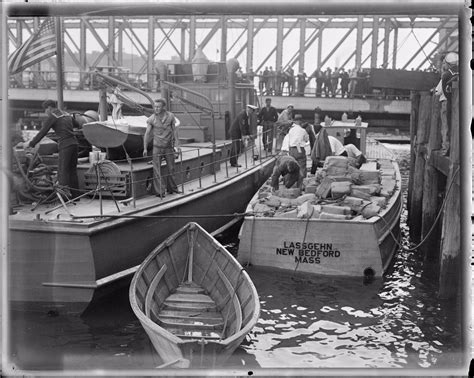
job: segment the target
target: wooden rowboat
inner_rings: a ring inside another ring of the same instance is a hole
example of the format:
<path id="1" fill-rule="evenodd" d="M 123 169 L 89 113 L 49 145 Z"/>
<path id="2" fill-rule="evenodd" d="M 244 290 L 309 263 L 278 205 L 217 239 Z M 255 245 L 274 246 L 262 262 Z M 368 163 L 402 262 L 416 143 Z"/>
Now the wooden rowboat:
<path id="1" fill-rule="evenodd" d="M 143 262 L 133 277 L 129 292 L 131 307 L 143 326 L 153 345 L 163 362 L 162 366 L 185 367 L 210 367 L 221 365 L 240 344 L 246 335 L 255 325 L 259 317 L 260 305 L 256 290 L 248 275 L 234 257 L 218 242 L 199 225 L 192 222 L 183 227 L 158 246 Z"/>

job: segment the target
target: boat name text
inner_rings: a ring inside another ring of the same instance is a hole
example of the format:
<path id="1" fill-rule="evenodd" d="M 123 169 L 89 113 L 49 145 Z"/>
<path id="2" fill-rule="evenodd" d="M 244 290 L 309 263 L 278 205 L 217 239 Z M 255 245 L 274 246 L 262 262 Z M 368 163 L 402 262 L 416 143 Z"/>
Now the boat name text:
<path id="1" fill-rule="evenodd" d="M 276 248 L 276 255 L 294 256 L 295 260 L 295 263 L 313 263 L 318 264 L 321 262 L 321 258 L 337 258 L 341 255 L 340 251 L 334 249 L 332 243 L 324 243 L 302 242 L 296 242 L 284 241 L 282 248 Z"/>

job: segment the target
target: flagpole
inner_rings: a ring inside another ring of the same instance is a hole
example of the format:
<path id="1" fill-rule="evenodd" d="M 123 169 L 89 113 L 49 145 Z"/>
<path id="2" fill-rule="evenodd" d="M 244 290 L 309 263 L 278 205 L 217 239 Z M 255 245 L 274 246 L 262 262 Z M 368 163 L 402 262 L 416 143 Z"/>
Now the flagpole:
<path id="1" fill-rule="evenodd" d="M 61 17 L 55 17 L 56 23 L 55 21 L 56 35 L 56 47 L 57 65 L 56 69 L 57 85 L 57 102 L 58 108 L 62 110 L 64 109 L 63 92 L 64 85 L 63 60 L 63 45 L 62 30 Z"/>

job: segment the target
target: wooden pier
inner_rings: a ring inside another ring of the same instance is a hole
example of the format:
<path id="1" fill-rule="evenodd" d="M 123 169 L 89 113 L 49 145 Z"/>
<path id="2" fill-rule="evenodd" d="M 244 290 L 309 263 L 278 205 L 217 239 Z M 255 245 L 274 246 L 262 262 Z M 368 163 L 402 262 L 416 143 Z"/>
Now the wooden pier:
<path id="1" fill-rule="evenodd" d="M 461 204 L 460 143 L 460 127 L 459 94 L 458 83 L 453 83 L 453 91 L 452 96 L 448 103 L 448 116 L 450 120 L 450 149 L 447 155 L 441 154 L 441 125 L 439 96 L 426 92 L 412 93 L 412 109 L 410 122 L 411 138 L 411 162 L 408 195 L 408 223 L 410 230 L 410 238 L 412 242 L 417 244 L 426 261 L 437 263 L 439 280 L 439 299 L 454 299 L 460 294 L 463 280 L 463 261 L 461 237 L 461 206 L 466 206 Z"/>

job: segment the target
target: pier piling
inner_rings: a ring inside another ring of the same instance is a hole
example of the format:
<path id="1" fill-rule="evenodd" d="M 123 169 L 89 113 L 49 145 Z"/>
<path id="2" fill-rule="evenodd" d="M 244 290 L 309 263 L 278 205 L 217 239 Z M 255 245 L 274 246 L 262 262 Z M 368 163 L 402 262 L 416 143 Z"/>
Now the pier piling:
<path id="1" fill-rule="evenodd" d="M 459 94 L 458 83 L 454 82 L 452 88 L 452 96 L 447 105 L 451 109 L 450 128 L 450 135 L 451 147 L 448 155 L 443 155 L 440 150 L 441 145 L 439 96 L 425 92 L 412 95 L 411 130 L 411 154 L 408 201 L 410 237 L 413 243 L 421 243 L 419 247 L 423 253 L 426 260 L 438 262 L 439 276 L 439 297 L 443 299 L 453 299 L 458 295 L 461 279 L 460 269 L 461 257 L 460 179 L 459 174 L 460 157 L 459 152 L 460 137 L 459 106 Z"/>

